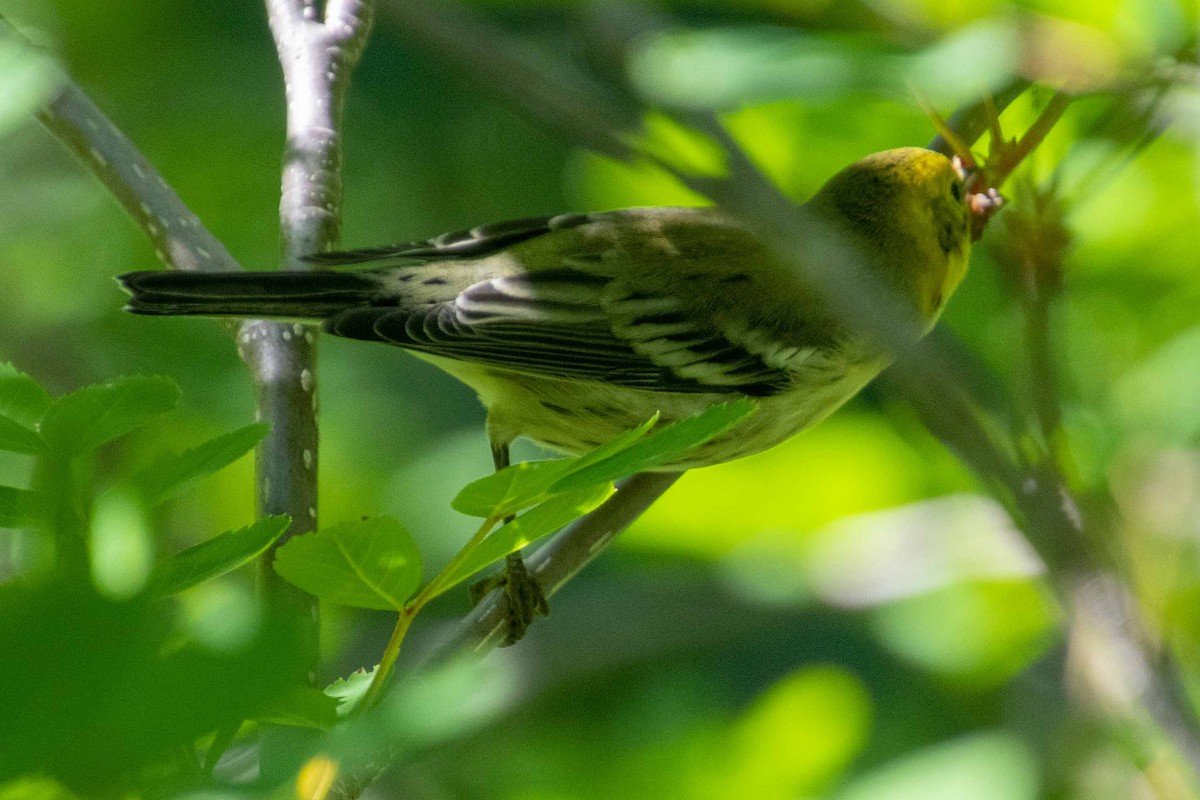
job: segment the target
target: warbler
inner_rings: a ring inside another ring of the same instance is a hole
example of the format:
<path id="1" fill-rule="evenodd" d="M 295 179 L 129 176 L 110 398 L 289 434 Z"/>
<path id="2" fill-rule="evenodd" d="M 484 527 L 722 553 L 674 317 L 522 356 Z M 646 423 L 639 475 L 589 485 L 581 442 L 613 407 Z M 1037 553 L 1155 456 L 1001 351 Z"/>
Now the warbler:
<path id="1" fill-rule="evenodd" d="M 351 271 L 200 273 L 144 271 L 118 277 L 131 296 L 126 310 L 140 314 L 314 320 L 332 335 L 393 344 L 411 351 L 473 387 L 487 409 L 487 427 L 497 468 L 508 464 L 508 444 L 521 435 L 566 454 L 586 451 L 657 414 L 663 422 L 690 416 L 716 403 L 742 396 L 758 398 L 758 411 L 734 430 L 696 449 L 671 467 L 681 469 L 724 462 L 771 447 L 831 413 L 861 389 L 888 361 L 887 349 L 831 312 L 810 281 L 747 226 L 713 208 L 654 207 L 526 219 L 486 226 L 394 246 L 315 255 L 309 260 L 330 267 L 363 266 Z M 923 321 L 927 332 L 966 272 L 971 238 L 962 169 L 940 153 L 918 148 L 900 148 L 873 154 L 835 174 L 806 204 L 808 210 L 853 244 L 862 268 Z"/>

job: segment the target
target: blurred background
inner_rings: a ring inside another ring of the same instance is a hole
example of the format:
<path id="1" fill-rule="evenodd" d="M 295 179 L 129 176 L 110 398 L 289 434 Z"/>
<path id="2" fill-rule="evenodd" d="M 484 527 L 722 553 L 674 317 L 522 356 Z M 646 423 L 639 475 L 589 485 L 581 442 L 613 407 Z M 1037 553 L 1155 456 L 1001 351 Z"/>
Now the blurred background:
<path id="1" fill-rule="evenodd" d="M 517 647 L 489 656 L 484 666 L 412 688 L 408 706 L 440 721 L 415 737 L 411 757 L 381 784 L 377 797 L 551 800 L 574 798 L 829 798 L 833 800 L 996 800 L 1197 797 L 1154 730 L 1121 723 L 1072 699 L 1062 612 L 1043 581 L 1041 565 L 1000 506 L 893 395 L 874 386 L 822 425 L 765 454 L 686 475 L 618 544 L 553 600 L 554 614 Z M 1019 407 L 1031 402 L 1021 292 L 1006 215 L 1036 210 L 1070 235 L 1060 263 L 1066 287 L 1049 317 L 1072 483 L 1083 496 L 1111 493 L 1121 516 L 1110 546 L 1122 553 L 1148 625 L 1180 658 L 1184 696 L 1200 676 L 1200 450 L 1200 273 L 1197 256 L 1200 78 L 1195 65 L 1196 5 L 1180 0 L 741 0 L 622 5 L 495 0 L 470 4 L 540 57 L 612 79 L 614 33 L 651 13 L 656 24 L 620 40 L 622 81 L 651 105 L 717 111 L 763 170 L 799 201 L 845 164 L 878 149 L 927 143 L 936 133 L 915 98 L 921 92 L 944 114 L 1025 77 L 1083 93 L 1006 190 L 1012 202 L 974 250 L 971 272 L 941 322 L 996 373 Z M 94 479 L 253 421 L 252 385 L 227 333 L 213 322 L 125 316 L 114 274 L 158 266 L 152 247 L 100 184 L 27 114 L 39 88 L 0 54 L 0 355 L 58 394 L 120 374 L 166 374 L 183 387 L 182 410 L 106 450 Z M 284 107 L 279 68 L 261 4 L 134 0 L 117 5 L 66 0 L 0 0 L 0 12 L 51 50 L 239 261 L 266 270 L 278 263 L 278 202 Z M 401 242 L 504 218 L 644 205 L 705 203 L 658 169 L 607 160 L 543 128 L 441 66 L 382 14 L 352 83 L 345 116 L 345 246 Z M 445 560 L 474 528 L 448 506 L 458 487 L 490 470 L 481 409 L 468 388 L 395 349 L 325 338 L 321 345 L 321 522 L 391 513 L 409 525 L 431 564 Z M 252 459 L 244 459 L 157 512 L 111 508 L 92 533 L 118 555 L 92 568 L 102 592 L 136 592 L 152 559 L 253 519 Z M 179 623 L 215 647 L 236 640 L 254 584 L 248 570 L 183 595 Z M 327 608 L 322 623 L 328 680 L 377 661 L 391 625 L 390 615 Z M 465 592 L 438 602 L 419 623 L 416 647 L 467 611 Z M 1035 88 L 1004 112 L 1006 131 L 1023 131 L 1052 92 Z M 7 578 L 19 573 L 23 533 L 2 531 Z M 28 463 L 16 456 L 0 462 L 0 483 L 27 485 Z M 1039 206 L 1034 195 L 1051 187 L 1057 201 Z"/>

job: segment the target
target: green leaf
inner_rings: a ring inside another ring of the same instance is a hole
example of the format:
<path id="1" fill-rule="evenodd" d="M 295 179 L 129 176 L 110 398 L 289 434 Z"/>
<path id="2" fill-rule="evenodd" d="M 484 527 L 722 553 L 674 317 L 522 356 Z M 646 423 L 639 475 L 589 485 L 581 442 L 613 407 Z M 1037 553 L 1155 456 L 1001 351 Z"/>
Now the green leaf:
<path id="1" fill-rule="evenodd" d="M 667 425 L 614 454 L 580 469 L 571 470 L 549 489 L 554 492 L 578 489 L 652 469 L 675 461 L 695 447 L 730 430 L 756 410 L 757 402 L 747 397 L 736 401 L 714 405 L 697 415 Z"/>
<path id="2" fill-rule="evenodd" d="M 324 694 L 337 701 L 337 718 L 346 718 L 353 714 L 364 698 L 378 670 L 378 665 L 369 670 L 359 669 L 347 677 L 338 679 L 324 689 Z"/>
<path id="3" fill-rule="evenodd" d="M 43 454 L 47 448 L 41 436 L 34 430 L 7 416 L 0 415 L 0 450 L 26 454 Z"/>
<path id="4" fill-rule="evenodd" d="M 30 376 L 18 370 L 9 363 L 0 362 L 0 413 L 26 426 L 35 426 L 53 402 L 49 394 Z"/>
<path id="5" fill-rule="evenodd" d="M 615 492 L 612 482 L 601 485 L 592 485 L 557 495 L 526 512 L 497 530 L 485 539 L 458 568 L 446 575 L 439 583 L 439 593 L 447 590 L 507 555 L 537 540 L 558 530 L 599 506 Z"/>
<path id="6" fill-rule="evenodd" d="M 148 582 L 148 590 L 152 595 L 165 596 L 181 592 L 200 583 L 238 568 L 260 555 L 285 531 L 291 520 L 286 514 L 262 518 L 243 528 L 223 533 L 211 539 L 186 549 L 158 563 L 151 572 Z"/>
<path id="7" fill-rule="evenodd" d="M 326 730 L 331 728 L 337 723 L 340 716 L 338 700 L 319 689 L 301 685 L 294 685 L 285 688 L 278 696 L 271 699 L 261 710 L 254 714 L 254 720 L 271 724 Z"/>
<path id="8" fill-rule="evenodd" d="M 421 580 L 422 566 L 420 555 L 408 531 L 396 519 L 379 517 L 335 525 L 292 539 L 277 551 L 274 565 L 277 573 L 298 587 L 326 601 L 361 608 L 399 611 Z"/>
<path id="9" fill-rule="evenodd" d="M 55 400 L 42 418 L 41 433 L 49 446 L 62 456 L 74 456 L 95 449 L 106 442 L 145 424 L 152 418 L 175 408 L 179 397 L 179 388 L 166 377 L 133 376 L 115 379 L 102 384 L 85 387 Z"/>
<path id="10" fill-rule="evenodd" d="M 463 488 L 452 502 L 452 507 L 461 513 L 483 518 L 500 519 L 544 501 L 554 493 L 550 488 L 566 475 L 587 468 L 596 463 L 604 461 L 631 446 L 646 435 L 657 421 L 657 415 L 641 425 L 618 435 L 608 442 L 579 457 L 518 463 L 469 484 Z"/>
<path id="11" fill-rule="evenodd" d="M 0 528 L 28 528 L 37 526 L 47 518 L 47 500 L 38 492 L 0 485 Z"/>
<path id="12" fill-rule="evenodd" d="M 268 433 L 269 425 L 259 423 L 243 427 L 213 439 L 179 454 L 164 459 L 127 479 L 126 483 L 136 487 L 148 505 L 153 506 L 163 502 L 201 478 L 216 472 L 235 461 L 253 448 Z"/>

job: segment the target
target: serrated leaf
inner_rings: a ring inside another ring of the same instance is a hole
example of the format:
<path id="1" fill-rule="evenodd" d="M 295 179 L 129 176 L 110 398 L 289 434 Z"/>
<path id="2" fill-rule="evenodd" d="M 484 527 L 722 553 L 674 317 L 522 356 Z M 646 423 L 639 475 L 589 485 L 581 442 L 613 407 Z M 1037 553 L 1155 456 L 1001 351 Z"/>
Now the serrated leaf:
<path id="1" fill-rule="evenodd" d="M 11 452 L 36 455 L 44 453 L 47 448 L 40 435 L 34 430 L 7 416 L 0 415 L 0 450 Z"/>
<path id="2" fill-rule="evenodd" d="M 387 516 L 343 523 L 293 538 L 277 551 L 274 564 L 276 572 L 291 583 L 323 600 L 348 606 L 381 610 L 400 610 L 419 584 L 422 571 L 421 557 L 408 531 L 396 520 Z"/>
<path id="3" fill-rule="evenodd" d="M 288 527 L 290 520 L 285 514 L 258 519 L 248 526 L 221 534 L 211 539 L 184 550 L 158 563 L 153 569 L 148 580 L 148 592 L 159 597 L 181 592 L 205 581 L 239 568 L 264 552 Z"/>
<path id="4" fill-rule="evenodd" d="M 38 526 L 47 517 L 47 501 L 40 493 L 28 490 L 5 486 L 0 486 L 0 528 L 29 528 Z"/>
<path id="5" fill-rule="evenodd" d="M 555 532 L 599 506 L 615 492 L 612 482 L 601 485 L 593 485 L 557 495 L 527 511 L 489 535 L 455 570 L 449 573 L 439 582 L 438 593 L 445 591 L 506 556 L 545 536 Z"/>
<path id="6" fill-rule="evenodd" d="M 337 702 L 337 718 L 346 718 L 353 714 L 364 698 L 378 670 L 378 665 L 369 670 L 360 669 L 345 678 L 340 678 L 325 688 L 324 693 Z"/>
<path id="7" fill-rule="evenodd" d="M 567 475 L 590 467 L 609 458 L 631 446 L 646 435 L 657 421 L 657 415 L 641 425 L 618 435 L 608 442 L 579 457 L 518 463 L 469 484 L 462 489 L 452 502 L 452 507 L 461 513 L 483 518 L 500 519 L 545 501 L 553 494 L 550 488 Z"/>
<path id="8" fill-rule="evenodd" d="M 693 448 L 730 430 L 756 410 L 757 403 L 748 397 L 736 401 L 713 405 L 700 414 L 677 421 L 661 428 L 609 457 L 577 470 L 572 470 L 549 488 L 551 492 L 572 490 L 620 478 L 659 467 L 677 460 Z"/>
<path id="9" fill-rule="evenodd" d="M 149 507 L 165 501 L 199 479 L 216 472 L 234 462 L 257 445 L 269 430 L 269 425 L 258 423 L 240 428 L 173 456 L 163 459 L 128 479 L 125 483 L 136 488 Z"/>
<path id="10" fill-rule="evenodd" d="M 254 720 L 265 723 L 323 730 L 331 729 L 339 720 L 338 700 L 315 688 L 295 684 L 286 688 L 276 697 L 254 715 Z"/>
<path id="11" fill-rule="evenodd" d="M 49 446 L 62 456 L 74 456 L 91 450 L 146 423 L 152 418 L 175 408 L 179 397 L 179 388 L 166 377 L 133 376 L 115 379 L 102 384 L 85 387 L 55 400 L 41 421 L 41 434 Z"/>
<path id="12" fill-rule="evenodd" d="M 18 370 L 11 364 L 0 362 L 0 413 L 11 418 L 21 424 L 30 427 L 36 425 L 53 402 L 49 394 L 30 376 Z"/>

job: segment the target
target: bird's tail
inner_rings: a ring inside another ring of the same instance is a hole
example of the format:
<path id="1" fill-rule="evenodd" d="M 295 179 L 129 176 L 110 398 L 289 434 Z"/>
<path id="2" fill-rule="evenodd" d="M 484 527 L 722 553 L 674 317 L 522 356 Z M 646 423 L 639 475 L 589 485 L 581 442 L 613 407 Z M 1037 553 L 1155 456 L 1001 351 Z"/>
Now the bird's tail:
<path id="1" fill-rule="evenodd" d="M 116 279 L 131 296 L 125 309 L 131 313 L 160 316 L 175 315 L 219 317 L 310 319 L 323 319 L 352 306 L 368 303 L 380 293 L 379 279 L 368 274 L 324 271 L 304 272 L 227 272 L 217 273 L 162 271 L 140 271 L 122 274 Z"/>

